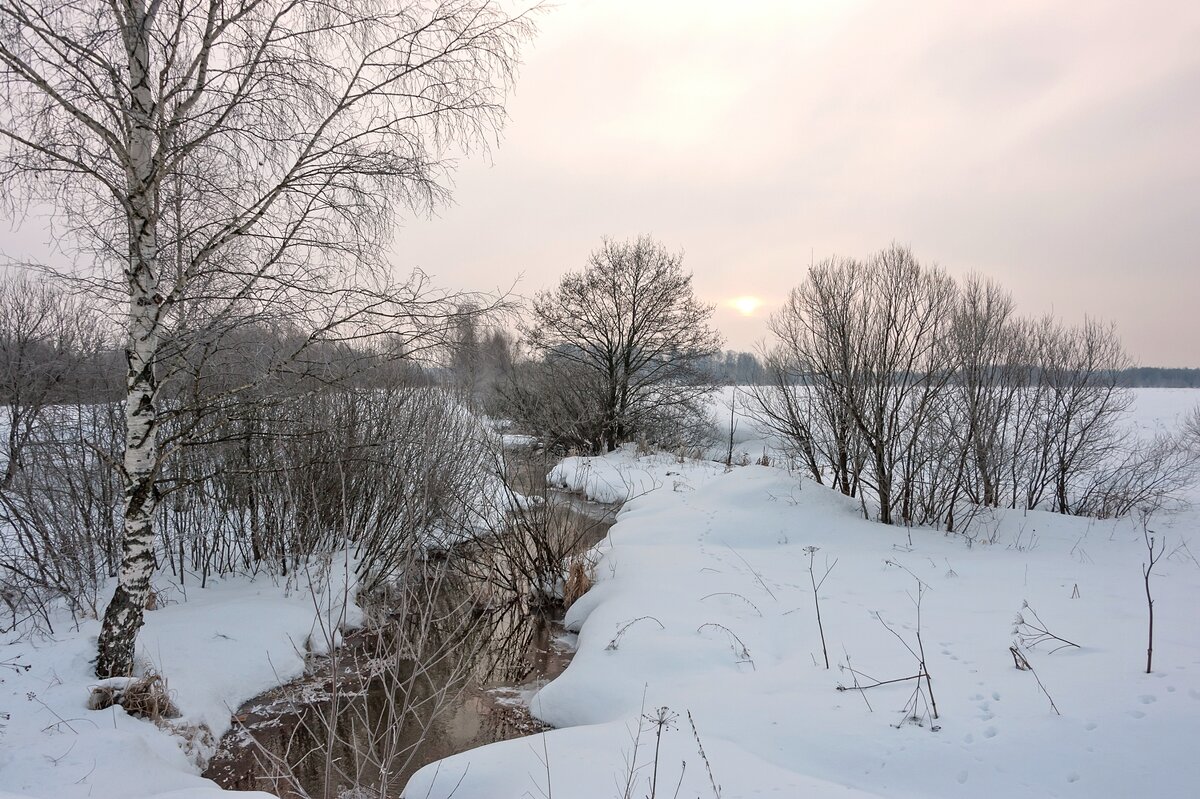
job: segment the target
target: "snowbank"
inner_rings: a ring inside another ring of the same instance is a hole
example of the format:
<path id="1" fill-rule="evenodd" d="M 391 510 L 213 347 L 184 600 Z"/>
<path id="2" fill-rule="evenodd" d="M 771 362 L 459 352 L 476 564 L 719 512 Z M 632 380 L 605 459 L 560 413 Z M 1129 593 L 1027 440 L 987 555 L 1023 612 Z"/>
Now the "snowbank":
<path id="1" fill-rule="evenodd" d="M 722 471 L 724 467 L 711 462 L 688 460 L 681 461 L 674 456 L 661 453 L 637 455 L 636 445 L 626 444 L 615 451 L 599 457 L 568 457 L 555 466 L 546 478 L 548 486 L 584 495 L 590 501 L 613 504 L 626 502 L 634 498 L 665 488 L 670 491 L 687 491 Z"/>
<path id="2" fill-rule="evenodd" d="M 108 799 L 211 799 L 228 795 L 200 775 L 200 759 L 211 756 L 217 740 L 231 726 L 231 713 L 245 701 L 270 688 L 303 674 L 305 648 L 323 649 L 325 620 L 339 618 L 346 576 L 353 571 L 343 563 L 333 566 L 334 575 L 315 600 L 306 582 L 289 590 L 266 579 L 210 580 L 208 588 L 186 587 L 186 595 L 174 588 L 165 605 L 146 614 L 146 624 L 139 637 L 139 659 L 163 675 L 182 717 L 171 721 L 183 730 L 207 726 L 212 738 L 200 736 L 189 741 L 115 708 L 93 711 L 86 708 L 90 687 L 97 683 L 92 665 L 99 622 L 85 621 L 76 632 L 64 626 L 55 636 L 0 645 L 0 658 L 31 666 L 27 671 L 0 673 L 0 710 L 12 715 L 0 733 L 0 796 Z M 356 607 L 347 611 L 347 623 L 358 623 Z M 264 798 L 269 795 L 255 792 L 237 795 Z"/>
<path id="3" fill-rule="evenodd" d="M 1141 569 L 1145 551 L 1141 530 L 1129 521 L 1096 521 L 1039 513 L 998 513 L 977 523 L 995 543 L 969 545 L 962 537 L 864 522 L 852 500 L 776 469 L 751 466 L 729 472 L 703 464 L 681 466 L 624 452 L 599 459 L 569 459 L 551 475 L 557 483 L 607 501 L 633 495 L 601 547 L 596 586 L 569 610 L 568 626 L 579 631 L 578 652 L 565 673 L 535 696 L 532 710 L 559 730 L 462 753 L 425 768 L 409 782 L 405 797 L 500 799 L 550 795 L 582 799 L 621 796 L 632 770 L 636 796 L 648 795 L 657 739 L 644 717 L 669 708 L 658 760 L 659 796 L 679 796 L 722 797 L 1185 796 L 1200 783 L 1200 764 L 1193 751 L 1200 734 L 1200 565 L 1180 546 L 1198 526 L 1195 513 L 1152 520 L 1169 553 L 1155 572 L 1155 671 L 1146 675 L 1146 608 Z M 1081 645 L 1052 654 L 1044 643 L 1026 652 L 1037 673 L 1013 668 L 1014 618 L 1027 600 L 1053 632 Z M 919 724 L 911 720 L 912 679 L 855 692 L 851 663 L 861 684 L 916 675 L 917 596 L 921 598 L 920 632 L 939 714 L 934 720 L 925 692 L 918 699 Z M 809 573 L 810 546 L 817 580 L 832 567 L 818 594 L 831 667 L 826 671 Z M 1061 713 L 1054 712 L 1039 679 Z"/>
<path id="4" fill-rule="evenodd" d="M 716 441 L 706 453 L 709 458 L 723 462 L 732 455 L 733 463 L 747 464 L 757 462 L 765 454 L 773 463 L 783 457 L 787 448 L 776 433 L 767 428 L 756 416 L 756 405 L 750 393 L 756 389 L 746 386 L 724 386 L 710 395 L 708 407 L 709 419 L 716 433 Z M 733 447 L 730 453 L 730 437 L 731 420 L 733 427 Z"/>

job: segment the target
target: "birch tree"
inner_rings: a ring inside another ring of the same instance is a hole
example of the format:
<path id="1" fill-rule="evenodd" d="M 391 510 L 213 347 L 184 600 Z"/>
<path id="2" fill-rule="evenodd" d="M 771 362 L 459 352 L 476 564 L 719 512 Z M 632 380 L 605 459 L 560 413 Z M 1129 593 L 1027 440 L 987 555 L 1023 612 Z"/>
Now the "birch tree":
<path id="1" fill-rule="evenodd" d="M 162 371 L 183 354 L 208 353 L 242 324 L 288 324 L 307 333 L 277 367 L 316 342 L 388 333 L 413 351 L 446 328 L 460 299 L 433 292 L 422 275 L 396 285 L 381 264 L 397 212 L 427 209 L 445 196 L 449 156 L 485 143 L 503 121 L 503 101 L 531 22 L 484 0 L 448 0 L 438 3 L 379 0 L 334 4 L 311 0 L 2 0 L 0 12 L 0 177 L 10 204 L 43 203 L 55 209 L 56 237 L 93 265 L 72 274 L 96 293 L 124 304 L 125 355 L 124 540 L 117 587 L 103 619 L 96 670 L 99 677 L 130 674 L 154 565 L 155 520 L 163 462 L 171 453 L 158 438 L 163 412 Z"/>

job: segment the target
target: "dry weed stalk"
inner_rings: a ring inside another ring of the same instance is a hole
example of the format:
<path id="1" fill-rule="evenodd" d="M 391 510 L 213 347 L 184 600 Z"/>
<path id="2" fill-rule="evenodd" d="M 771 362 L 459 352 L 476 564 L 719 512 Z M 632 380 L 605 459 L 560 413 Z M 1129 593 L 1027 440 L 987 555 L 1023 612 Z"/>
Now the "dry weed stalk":
<path id="1" fill-rule="evenodd" d="M 706 771 L 713 793 L 714 799 L 720 799 L 721 792 L 720 785 L 716 782 L 710 762 L 705 752 L 694 718 L 689 710 L 687 715 L 692 732 L 697 745 L 698 751 L 701 758 L 705 765 Z"/>
<path id="2" fill-rule="evenodd" d="M 1054 701 L 1027 657 L 1021 650 L 1017 642 L 1016 642 L 1008 648 L 1014 660 L 1014 664 L 1015 668 L 1021 671 L 1028 671 L 1033 675 L 1040 689 L 1049 701 L 1052 708 L 1057 715 L 1062 715 Z"/>
<path id="3" fill-rule="evenodd" d="M 740 637 L 725 625 L 713 622 L 709 622 L 701 625 L 696 629 L 698 633 L 709 627 L 717 628 L 724 631 L 729 637 L 729 643 L 732 650 L 737 658 L 738 663 L 748 662 L 754 670 L 755 665 L 747 647 Z"/>
<path id="4" fill-rule="evenodd" d="M 1152 572 L 1165 550 L 1165 540 L 1160 540 L 1156 543 L 1154 532 L 1149 530 L 1147 526 L 1149 519 L 1148 514 L 1143 514 L 1143 530 L 1144 540 L 1148 553 L 1148 562 L 1143 562 L 1142 571 L 1148 608 L 1148 636 L 1146 670 L 1147 675 L 1152 672 L 1153 641 L 1154 635 L 1154 601 L 1151 594 L 1150 579 Z"/>
<path id="5" fill-rule="evenodd" d="M 651 620 L 658 624 L 661 630 L 665 630 L 665 627 L 660 620 L 653 616 L 648 615 L 635 618 L 621 625 L 618 631 L 606 646 L 606 650 L 610 651 L 614 651 L 618 649 L 622 638 L 628 630 L 638 622 L 646 620 Z"/>
<path id="6" fill-rule="evenodd" d="M 1065 648 L 1081 648 L 1078 644 L 1061 637 L 1049 631 L 1047 625 L 1042 621 L 1037 613 L 1025 600 L 1022 606 L 1022 610 L 1027 610 L 1033 618 L 1031 622 L 1023 613 L 1018 613 L 1015 618 L 1013 632 L 1021 646 L 1027 649 L 1031 649 L 1044 642 L 1051 641 L 1058 643 L 1049 653 L 1052 654 Z"/>
<path id="7" fill-rule="evenodd" d="M 592 587 L 594 580 L 594 565 L 587 566 L 582 558 L 574 558 L 570 565 L 564 587 L 563 596 L 563 603 L 564 609 L 569 608 Z"/>
<path id="8" fill-rule="evenodd" d="M 809 570 L 814 596 L 814 602 L 826 670 L 829 670 L 829 661 L 819 602 L 819 590 L 837 563 L 836 558 L 832 564 L 827 563 L 825 571 L 819 582 L 816 578 L 813 565 L 815 554 L 820 548 L 815 546 L 806 546 L 803 551 L 809 555 Z"/>
<path id="9" fill-rule="evenodd" d="M 877 612 L 874 615 L 881 625 L 905 647 L 917 662 L 917 670 L 915 674 L 903 677 L 879 680 L 847 665 L 847 669 L 855 679 L 854 686 L 837 685 L 835 690 L 842 691 L 855 690 L 861 692 L 881 686 L 911 681 L 916 681 L 916 687 L 903 708 L 904 716 L 900 723 L 911 720 L 919 725 L 923 722 L 922 706 L 930 719 L 932 731 L 938 731 L 941 727 L 933 723 L 939 716 L 923 644 L 921 624 L 921 607 L 925 588 L 923 583 L 918 579 L 918 595 L 913 601 L 916 608 L 915 648 L 911 645 Z M 872 681 L 866 684 L 859 684 L 858 676 Z"/>

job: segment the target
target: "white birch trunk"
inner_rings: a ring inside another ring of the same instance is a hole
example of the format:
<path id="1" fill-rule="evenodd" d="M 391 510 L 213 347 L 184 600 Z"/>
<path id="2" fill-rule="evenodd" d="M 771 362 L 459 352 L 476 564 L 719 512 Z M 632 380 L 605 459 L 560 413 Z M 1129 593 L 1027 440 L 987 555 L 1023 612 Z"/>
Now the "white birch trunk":
<path id="1" fill-rule="evenodd" d="M 127 0 L 124 38 L 129 60 L 130 82 L 130 129 L 127 174 L 130 207 L 129 256 L 126 272 L 129 295 L 125 420 L 126 426 L 123 477 L 125 502 L 123 547 L 117 587 L 105 613 L 98 644 L 97 674 L 100 678 L 128 675 L 133 671 L 136 636 L 142 624 L 154 567 L 154 514 L 158 499 L 155 484 L 158 463 L 155 362 L 158 348 L 161 298 L 158 293 L 157 183 L 153 121 L 154 97 L 150 85 L 148 39 L 152 20 L 148 20 L 143 0 Z"/>

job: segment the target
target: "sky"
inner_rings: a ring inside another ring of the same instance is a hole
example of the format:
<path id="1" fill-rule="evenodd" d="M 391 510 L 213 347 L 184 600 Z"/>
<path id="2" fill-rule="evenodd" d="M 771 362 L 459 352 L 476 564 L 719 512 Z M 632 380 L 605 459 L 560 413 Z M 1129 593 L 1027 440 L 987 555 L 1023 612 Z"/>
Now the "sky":
<path id="1" fill-rule="evenodd" d="M 672 0 L 563 0 L 541 17 L 508 107 L 509 121 L 498 144 L 459 162 L 451 203 L 432 218 L 409 219 L 396 237 L 392 258 L 398 272 L 419 266 L 448 286 L 475 289 L 508 288 L 527 294 L 553 285 L 565 270 L 581 268 L 601 239 L 651 234 L 683 255 L 701 299 L 719 305 L 713 320 L 731 348 L 750 349 L 767 337 L 765 320 L 815 261 L 834 255 L 864 257 L 894 241 L 910 245 L 919 259 L 958 275 L 979 272 L 1005 284 L 1026 314 L 1054 313 L 1074 323 L 1088 315 L 1114 321 L 1131 355 L 1143 365 L 1200 367 L 1200 3 L 1192 2 L 807 2 Z"/>
<path id="2" fill-rule="evenodd" d="M 895 241 L 910 246 L 921 263 L 940 265 L 956 277 L 979 272 L 1007 286 L 1026 315 L 1053 313 L 1074 324 L 1090 316 L 1114 322 L 1130 354 L 1141 365 L 1200 367 L 1200 4 L 1195 0 L 1005 2 L 822 0 L 554 0 L 542 14 L 507 106 L 509 122 L 493 146 L 458 159 L 451 200 L 431 217 L 405 217 L 389 254 L 397 277 L 419 267 L 445 287 L 470 290 L 510 289 L 527 296 L 554 285 L 565 270 L 580 269 L 604 236 L 622 239 L 648 233 L 683 255 L 700 299 L 718 306 L 713 320 L 731 349 L 752 350 L 768 338 L 766 320 L 815 261 L 834 256 L 865 257 Z M 0 227 L 0 251 L 11 257 L 37 256 L 45 225 L 18 221 Z"/>

